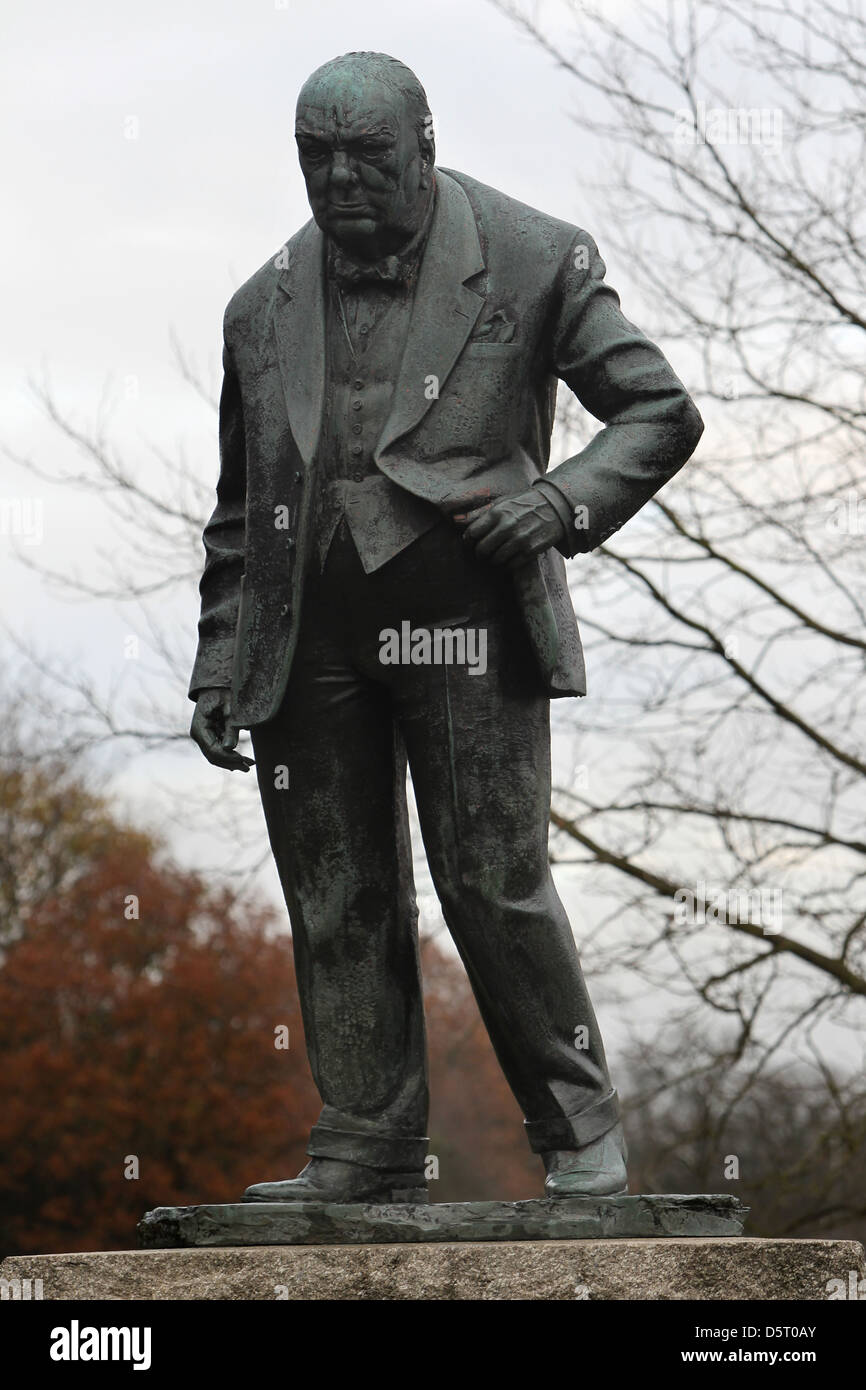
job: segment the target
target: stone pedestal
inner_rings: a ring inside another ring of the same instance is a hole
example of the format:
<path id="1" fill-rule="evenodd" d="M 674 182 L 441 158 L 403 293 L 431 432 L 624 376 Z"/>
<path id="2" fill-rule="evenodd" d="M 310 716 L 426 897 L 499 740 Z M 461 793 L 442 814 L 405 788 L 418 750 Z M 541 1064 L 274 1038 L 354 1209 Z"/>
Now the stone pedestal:
<path id="1" fill-rule="evenodd" d="M 741 1236 L 748 1209 L 731 1193 L 702 1196 L 656 1195 L 572 1199 L 382 1206 L 273 1203 L 247 1203 L 154 1209 L 139 1224 L 140 1251 L 9 1257 L 0 1267 L 2 1296 L 59 1300 L 269 1301 L 274 1300 L 553 1300 L 557 1301 L 818 1300 L 861 1297 L 866 1288 L 866 1258 L 859 1242 L 842 1240 L 766 1240 Z"/>
<path id="2" fill-rule="evenodd" d="M 44 1300 L 207 1300 L 242 1301 L 301 1300 L 551 1300 L 561 1301 L 794 1300 L 826 1301 L 831 1297 L 856 1296 L 857 1283 L 866 1273 L 863 1248 L 856 1240 L 768 1240 L 748 1238 L 646 1238 L 642 1239 L 541 1240 L 313 1246 L 287 1245 L 228 1248 L 151 1249 L 123 1252 L 9 1257 L 0 1265 L 0 1276 L 12 1290 L 16 1280 L 40 1280 Z"/>

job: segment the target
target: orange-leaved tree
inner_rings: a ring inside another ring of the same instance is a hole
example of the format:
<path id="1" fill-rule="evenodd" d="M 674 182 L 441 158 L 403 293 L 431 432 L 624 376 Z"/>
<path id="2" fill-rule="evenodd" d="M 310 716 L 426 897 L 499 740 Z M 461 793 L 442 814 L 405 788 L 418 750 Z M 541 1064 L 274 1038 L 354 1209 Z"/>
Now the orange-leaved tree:
<path id="1" fill-rule="evenodd" d="M 198 875 L 170 866 L 153 840 L 112 820 L 108 806 L 60 770 L 5 766 L 0 773 L 0 858 L 4 872 L 4 940 L 0 974 L 0 1241 L 5 1252 L 117 1247 L 133 1245 L 135 1224 L 145 1209 L 154 1205 L 233 1200 L 266 1170 L 300 1164 L 318 1099 L 306 1063 L 289 940 L 274 932 L 274 913 L 210 890 Z"/>
<path id="2" fill-rule="evenodd" d="M 0 765 L 0 1252 L 9 1253 L 131 1247 L 140 1215 L 152 1206 L 237 1201 L 248 1183 L 293 1175 L 304 1165 L 307 1137 L 320 1105 L 307 1062 L 289 938 L 282 913 L 210 887 L 200 875 L 171 865 L 159 841 L 124 824 L 106 799 L 89 791 L 79 770 L 3 756 Z M 497 1066 L 461 966 L 433 942 L 425 943 L 424 960 L 434 1102 L 430 1150 L 439 1163 L 432 1200 L 533 1195 L 532 1166 L 518 1111 Z"/>

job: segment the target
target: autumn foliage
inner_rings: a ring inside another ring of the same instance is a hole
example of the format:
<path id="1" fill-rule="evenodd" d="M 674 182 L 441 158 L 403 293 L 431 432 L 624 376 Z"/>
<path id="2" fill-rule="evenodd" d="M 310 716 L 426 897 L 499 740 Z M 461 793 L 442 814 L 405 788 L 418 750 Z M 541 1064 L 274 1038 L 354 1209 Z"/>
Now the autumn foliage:
<path id="1" fill-rule="evenodd" d="M 252 908 L 168 863 L 159 844 L 115 820 L 108 805 L 63 771 L 6 768 L 0 772 L 0 927 L 0 1249 L 1 1253 L 123 1248 L 135 1245 L 135 1226 L 145 1209 L 160 1205 L 234 1201 L 250 1182 L 294 1175 L 304 1165 L 307 1137 L 320 1105 L 307 1065 L 291 952 L 283 915 L 265 906 Z M 522 1118 L 500 1073 L 460 964 L 433 942 L 424 944 L 433 1098 L 429 1150 L 438 1160 L 439 1178 L 430 1185 L 434 1200 L 539 1195 L 542 1173 L 522 1134 Z"/>

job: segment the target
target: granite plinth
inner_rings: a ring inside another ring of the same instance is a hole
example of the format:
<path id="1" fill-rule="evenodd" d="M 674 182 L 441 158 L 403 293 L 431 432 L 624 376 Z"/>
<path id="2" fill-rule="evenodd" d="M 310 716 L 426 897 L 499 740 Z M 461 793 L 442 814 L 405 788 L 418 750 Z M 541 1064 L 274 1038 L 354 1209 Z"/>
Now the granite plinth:
<path id="1" fill-rule="evenodd" d="M 706 1195 L 652 1195 L 599 1198 L 538 1199 L 521 1201 L 388 1205 L 301 1203 L 245 1203 L 157 1208 L 146 1213 L 137 1230 L 142 1248 L 298 1245 L 351 1245 L 684 1237 L 733 1237 L 742 1235 L 748 1209 L 732 1194 Z"/>
<path id="2" fill-rule="evenodd" d="M 550 1301 L 813 1300 L 866 1297 L 866 1264 L 862 1245 L 855 1240 L 767 1239 L 714 1239 L 558 1240 L 350 1246 L 285 1246 L 203 1249 L 162 1249 L 8 1257 L 0 1267 L 0 1276 L 10 1282 L 39 1280 L 43 1300 L 194 1301 L 324 1301 L 485 1300 Z"/>

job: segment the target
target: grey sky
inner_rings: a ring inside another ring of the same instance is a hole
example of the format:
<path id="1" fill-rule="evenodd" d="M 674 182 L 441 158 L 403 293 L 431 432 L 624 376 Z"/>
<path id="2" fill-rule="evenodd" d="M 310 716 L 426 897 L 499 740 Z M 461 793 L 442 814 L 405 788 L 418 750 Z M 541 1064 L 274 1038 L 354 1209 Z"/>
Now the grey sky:
<path id="1" fill-rule="evenodd" d="M 377 0 L 363 7 L 337 0 L 275 7 L 273 0 L 127 4 L 86 0 L 78 6 L 22 7 L 7 23 L 3 65 L 6 215 L 3 234 L 4 374 L 9 386 L 44 359 L 52 365 L 59 387 L 87 399 L 109 370 L 137 372 L 150 381 L 165 359 L 169 323 L 193 349 L 214 351 L 223 304 L 233 288 L 309 215 L 292 136 L 295 96 L 305 76 L 326 58 L 355 47 L 382 47 L 414 66 L 425 83 L 438 125 L 440 162 L 463 168 L 557 214 L 573 218 L 581 211 L 574 149 L 564 158 L 562 111 L 573 104 L 567 79 L 484 0 L 445 0 L 402 8 Z M 168 425 L 161 391 L 144 412 L 156 427 Z M 13 421 L 26 422 L 25 405 L 13 403 Z"/>
<path id="2" fill-rule="evenodd" d="M 402 6 L 375 0 L 361 8 L 350 1 L 236 0 L 155 0 L 147 6 L 91 0 L 69 8 L 54 1 L 46 6 L 19 6 L 7 13 L 2 61 L 3 155 L 6 214 L 0 231 L 5 334 L 1 345 L 3 441 L 49 467 L 74 457 L 47 425 L 31 394 L 28 381 L 48 371 L 60 405 L 84 425 L 94 420 L 109 381 L 110 435 L 143 470 L 151 466 L 150 443 L 169 451 L 182 448 L 203 477 L 217 477 L 212 416 L 177 376 L 168 341 L 172 329 L 217 386 L 222 310 L 232 291 L 310 216 L 292 138 L 295 95 L 307 74 L 332 55 L 362 46 L 392 52 L 419 71 L 437 121 L 439 163 L 463 169 L 549 211 L 578 222 L 584 213 L 579 150 L 564 117 L 576 100 L 567 78 L 485 0 L 448 0 Z M 85 573 L 96 550 L 111 550 L 112 532 L 92 498 L 44 487 L 39 492 L 51 558 Z M 8 570 L 8 546 L 1 547 L 0 568 L 14 595 L 13 615 L 54 644 L 82 644 L 97 660 L 105 614 L 58 606 L 58 596 Z M 20 470 L 4 464 L 0 496 L 31 496 L 34 482 Z M 568 20 L 553 0 L 541 9 L 551 22 Z"/>

